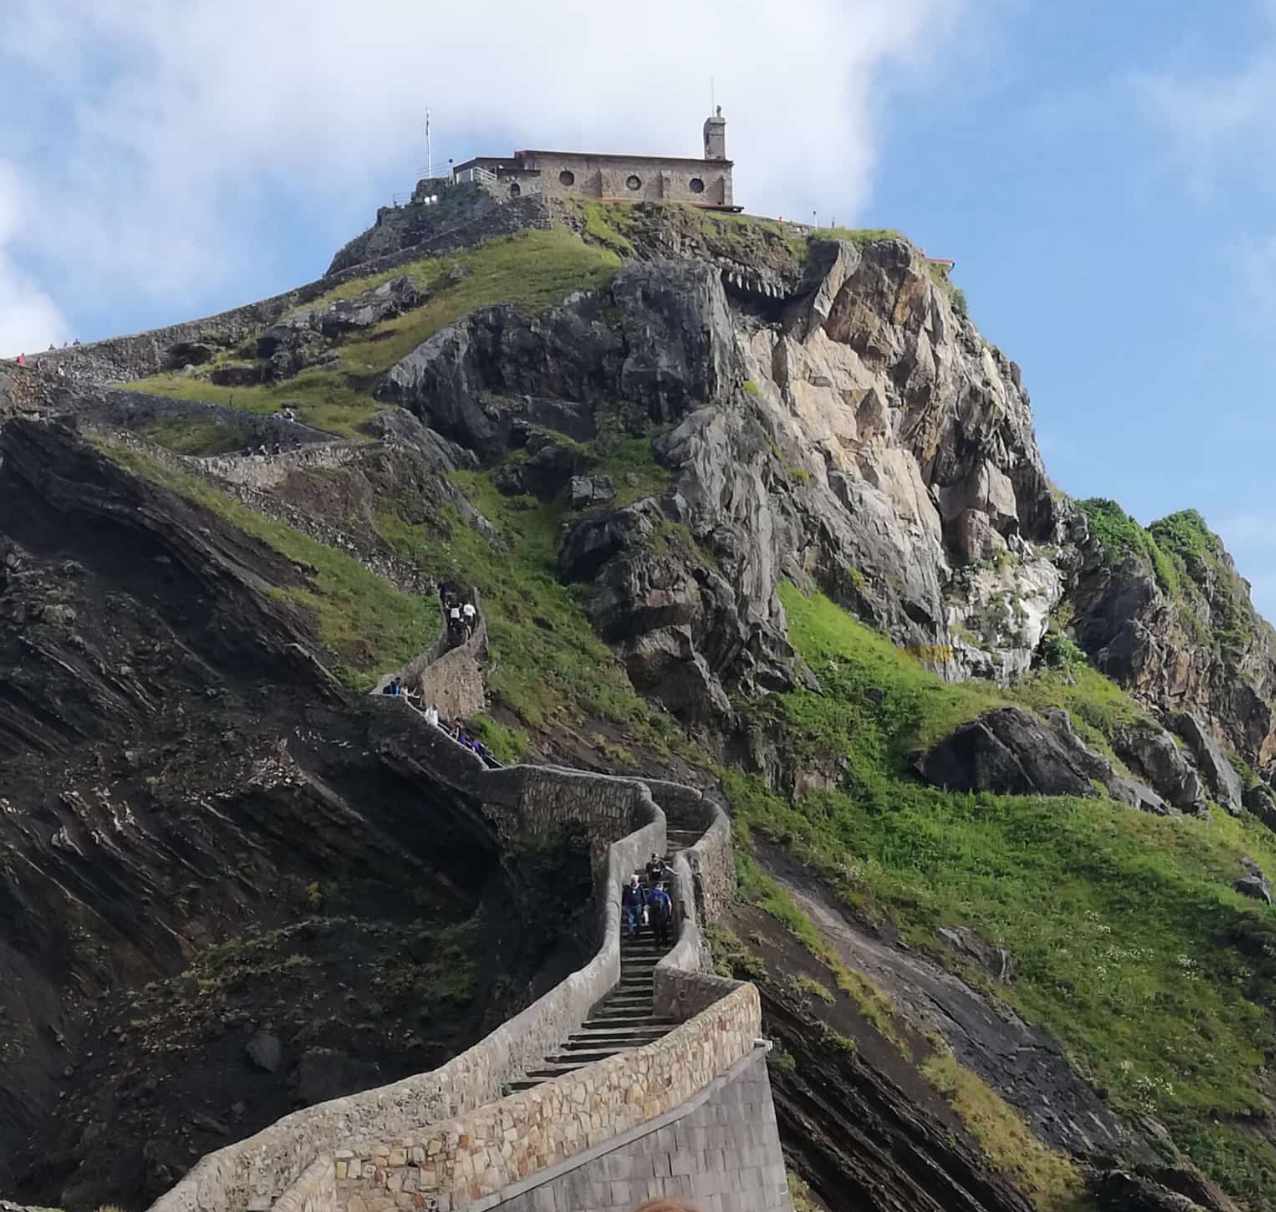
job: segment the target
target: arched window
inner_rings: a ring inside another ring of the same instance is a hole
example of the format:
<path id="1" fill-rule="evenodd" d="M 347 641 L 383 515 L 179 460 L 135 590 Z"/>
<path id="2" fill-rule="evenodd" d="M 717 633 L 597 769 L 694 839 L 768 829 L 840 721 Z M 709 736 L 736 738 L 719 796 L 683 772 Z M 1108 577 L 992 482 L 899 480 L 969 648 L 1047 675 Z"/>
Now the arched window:
<path id="1" fill-rule="evenodd" d="M 642 185 L 641 178 L 635 174 L 631 174 L 627 179 L 626 184 L 628 189 L 632 191 L 636 191 L 640 189 Z"/>
<path id="2" fill-rule="evenodd" d="M 689 188 L 692 193 L 697 194 L 703 193 L 705 189 L 705 183 L 701 178 L 693 177 L 689 182 Z"/>
<path id="3" fill-rule="evenodd" d="M 575 177 L 573 172 L 565 169 L 560 172 L 559 177 L 560 184 L 567 187 L 573 186 L 575 182 Z"/>
<path id="4" fill-rule="evenodd" d="M 516 182 L 512 182 L 509 187 L 509 196 L 512 198 L 518 198 L 521 194 L 521 186 Z"/>

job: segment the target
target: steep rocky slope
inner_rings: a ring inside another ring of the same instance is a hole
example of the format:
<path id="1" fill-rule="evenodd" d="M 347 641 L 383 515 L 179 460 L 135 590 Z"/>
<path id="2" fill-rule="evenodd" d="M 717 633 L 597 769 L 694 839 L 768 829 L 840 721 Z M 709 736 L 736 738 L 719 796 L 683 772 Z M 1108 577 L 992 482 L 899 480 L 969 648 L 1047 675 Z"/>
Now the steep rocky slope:
<path id="1" fill-rule="evenodd" d="M 1275 1162 L 1264 1055 L 1276 1042 L 1266 871 L 1276 870 L 1269 791 L 1276 646 L 1220 544 L 1195 514 L 1141 528 L 1110 502 L 1072 502 L 1048 483 L 1019 369 L 977 332 L 945 274 L 894 233 L 804 232 L 782 223 L 668 207 L 497 205 L 459 194 L 446 206 L 390 212 L 337 256 L 331 280 L 269 310 L 187 327 L 172 346 L 84 348 L 0 379 L 9 412 L 75 413 L 100 445 L 43 426 L 7 422 L 0 527 L 13 552 L 6 576 L 0 735 L 14 834 L 6 876 L 24 908 L 0 944 L 36 970 L 38 995 L 14 1004 L 35 1044 L 1 1082 L 36 1144 L 61 1071 L 87 1075 L 51 1160 L 0 1178 L 33 1199 L 151 1190 L 182 1157 L 320 1093 L 305 1065 L 373 998 L 393 1031 L 411 1019 L 402 994 L 357 984 L 298 1014 L 297 969 L 338 970 L 352 950 L 408 948 L 432 982 L 459 939 L 491 936 L 515 961 L 515 988 L 487 989 L 499 968 L 480 963 L 467 990 L 439 989 L 452 1030 L 405 1052 L 370 1037 L 347 1052 L 344 1088 L 387 1078 L 463 1044 L 481 1004 L 489 1024 L 570 953 L 570 939 L 501 934 L 483 907 L 509 891 L 500 855 L 462 803 L 432 803 L 456 837 L 404 837 L 415 790 L 379 765 L 352 690 L 418 650 L 422 593 L 444 578 L 479 585 L 489 620 L 489 712 L 471 722 L 499 752 L 610 769 L 668 770 L 725 786 L 745 840 L 739 916 L 719 950 L 764 978 L 770 1030 L 784 1043 L 778 1102 L 793 1166 L 827 1207 L 867 1206 L 1061 1207 L 1082 1195 L 1176 1207 L 1158 1184 L 1205 1206 L 1228 1206 L 1191 1168 L 1199 1163 L 1261 1209 Z M 145 1072 L 222 1074 L 253 1031 L 288 1020 L 294 1054 L 269 1096 L 248 1095 L 246 1066 L 180 1143 L 93 1187 L 71 1176 L 102 1138 L 101 1069 L 62 1058 L 57 992 L 88 979 L 35 929 L 82 916 L 103 960 L 87 991 L 113 991 L 102 1008 L 71 1006 L 75 1032 L 105 1031 L 123 1105 L 148 1104 Z M 181 978 L 218 990 L 218 1010 L 188 1034 L 164 1034 L 156 1005 L 181 999 Z M 77 823 L 133 873 L 83 887 L 69 880 Z M 139 903 L 155 941 L 125 955 L 110 909 Z M 186 853 L 189 831 L 214 853 L 179 896 L 170 853 Z M 367 864 L 367 884 L 329 894 L 333 871 Z M 126 393 L 103 389 L 98 367 L 146 376 Z M 358 443 L 312 459 L 328 430 Z M 250 875 L 265 864 L 282 872 L 284 895 Z M 373 862 L 387 834 L 407 866 Z M 158 805 L 209 803 L 214 819 Z M 33 892 L 25 869 L 53 874 Z"/>

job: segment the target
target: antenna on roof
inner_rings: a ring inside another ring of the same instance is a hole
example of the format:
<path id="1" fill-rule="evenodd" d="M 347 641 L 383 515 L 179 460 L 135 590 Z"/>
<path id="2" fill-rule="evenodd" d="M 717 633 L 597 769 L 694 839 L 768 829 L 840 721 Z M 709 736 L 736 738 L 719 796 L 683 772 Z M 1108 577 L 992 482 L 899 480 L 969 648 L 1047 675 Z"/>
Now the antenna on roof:
<path id="1" fill-rule="evenodd" d="M 426 110 L 425 127 L 427 158 L 427 166 L 426 175 L 427 179 L 432 178 L 432 161 L 431 128 L 430 111 L 428 106 Z"/>

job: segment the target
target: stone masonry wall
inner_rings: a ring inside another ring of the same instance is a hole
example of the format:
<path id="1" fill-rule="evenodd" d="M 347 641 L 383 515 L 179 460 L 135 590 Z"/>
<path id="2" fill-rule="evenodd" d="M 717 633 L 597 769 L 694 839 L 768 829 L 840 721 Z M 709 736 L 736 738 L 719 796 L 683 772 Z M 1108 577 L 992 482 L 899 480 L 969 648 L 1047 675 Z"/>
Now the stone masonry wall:
<path id="1" fill-rule="evenodd" d="M 787 1212 L 790 1204 L 764 1050 L 757 1049 L 681 1109 L 678 1117 L 647 1126 L 641 1134 L 617 1139 L 606 1152 L 592 1151 L 577 1165 L 541 1176 L 542 1182 L 502 1202 L 501 1212 L 629 1212 L 644 1200 L 661 1197 L 685 1199 L 704 1212 Z"/>
<path id="2" fill-rule="evenodd" d="M 670 828 L 703 831 L 701 838 L 685 853 L 691 869 L 697 911 L 701 923 L 712 923 L 722 916 L 735 892 L 736 880 L 729 819 L 721 807 L 711 798 L 691 787 L 663 781 L 648 781 L 666 814 Z"/>
<path id="3" fill-rule="evenodd" d="M 335 1157 L 338 1207 L 353 1212 L 410 1211 L 433 1199 L 439 1212 L 493 1207 L 515 1193 L 520 1183 L 587 1150 L 670 1113 L 687 1102 L 752 1053 L 761 1029 L 760 1000 L 755 986 L 745 984 L 656 1042 L 594 1063 L 577 1072 L 508 1097 L 461 1118 L 404 1135 L 342 1150 Z"/>

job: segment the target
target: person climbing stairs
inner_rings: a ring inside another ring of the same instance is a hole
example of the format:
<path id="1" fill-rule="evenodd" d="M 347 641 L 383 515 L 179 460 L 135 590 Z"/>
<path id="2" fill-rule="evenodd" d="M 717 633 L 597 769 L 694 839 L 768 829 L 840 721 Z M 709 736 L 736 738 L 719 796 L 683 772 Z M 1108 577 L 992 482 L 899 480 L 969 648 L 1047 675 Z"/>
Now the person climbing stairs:
<path id="1" fill-rule="evenodd" d="M 658 946 L 650 928 L 644 927 L 636 938 L 621 937 L 621 974 L 619 982 L 593 1010 L 589 1018 L 554 1052 L 546 1056 L 542 1066 L 527 1071 L 522 1078 L 510 1083 L 510 1092 L 526 1090 L 623 1051 L 655 1042 L 677 1025 L 677 1019 L 654 1014 L 654 968 L 672 946 Z M 672 848 L 680 850 L 685 843 L 674 844 L 675 830 L 669 832 Z M 699 837 L 699 833 L 690 833 L 693 840 Z"/>

